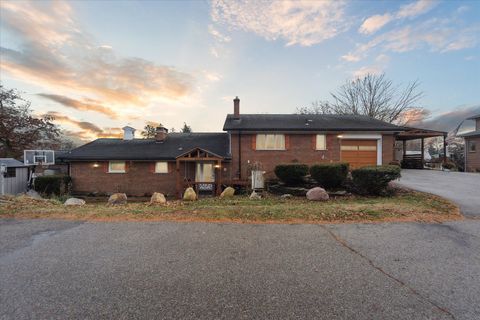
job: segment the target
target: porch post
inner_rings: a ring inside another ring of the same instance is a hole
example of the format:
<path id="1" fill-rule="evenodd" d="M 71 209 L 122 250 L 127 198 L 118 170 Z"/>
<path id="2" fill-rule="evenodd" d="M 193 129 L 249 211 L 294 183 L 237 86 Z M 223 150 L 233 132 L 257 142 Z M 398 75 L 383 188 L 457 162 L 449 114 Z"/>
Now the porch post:
<path id="1" fill-rule="evenodd" d="M 176 159 L 176 184 L 177 198 L 180 199 L 181 199 L 182 195 L 181 196 L 182 191 L 180 177 L 180 163 L 179 159 Z"/>
<path id="2" fill-rule="evenodd" d="M 421 141 L 421 157 L 422 169 L 424 169 L 424 139 L 422 136 Z"/>
<path id="3" fill-rule="evenodd" d="M 402 143 L 403 149 L 403 158 L 405 158 L 406 152 L 406 140 L 402 140 L 403 144 Z"/>
<path id="4" fill-rule="evenodd" d="M 221 193 L 222 174 L 222 168 L 221 164 L 222 164 L 221 160 L 219 160 L 217 161 L 218 169 L 218 176 L 216 186 L 216 194 L 218 197 Z"/>
<path id="5" fill-rule="evenodd" d="M 444 134 L 443 139 L 443 153 L 444 151 L 443 155 L 444 154 L 443 158 L 443 162 L 446 162 L 447 157 L 446 152 L 446 137 Z"/>

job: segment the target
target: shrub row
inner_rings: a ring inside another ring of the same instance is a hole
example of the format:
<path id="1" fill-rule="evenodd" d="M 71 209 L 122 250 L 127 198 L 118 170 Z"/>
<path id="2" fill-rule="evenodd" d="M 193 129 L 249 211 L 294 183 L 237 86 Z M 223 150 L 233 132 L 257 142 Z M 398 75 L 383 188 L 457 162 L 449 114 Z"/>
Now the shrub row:
<path id="1" fill-rule="evenodd" d="M 71 185 L 71 177 L 62 175 L 54 175 L 50 176 L 40 176 L 35 178 L 34 183 L 34 189 L 41 194 L 49 196 L 53 194 L 54 195 L 63 195 L 68 193 Z"/>
<path id="2" fill-rule="evenodd" d="M 274 171 L 277 177 L 286 184 L 295 186 L 303 183 L 306 175 L 310 173 L 311 177 L 324 187 L 329 189 L 332 188 L 340 188 L 344 183 L 348 174 L 348 163 L 332 163 L 330 164 L 322 164 L 314 165 L 310 168 L 304 164 L 293 164 L 277 165 Z"/>
<path id="3" fill-rule="evenodd" d="M 345 185 L 347 180 L 349 169 L 348 163 L 332 163 L 328 164 L 319 164 L 311 166 L 310 170 L 306 164 L 288 164 L 276 166 L 274 171 L 277 177 L 283 182 L 288 185 L 298 185 L 303 183 L 306 176 L 309 172 L 313 179 L 323 187 L 327 189 L 332 189 L 339 188 Z M 359 168 L 352 171 L 352 179 L 351 184 L 355 192 L 362 194 L 379 195 L 386 191 L 389 182 L 399 178 L 401 170 L 398 165 L 387 165 L 383 166 L 375 166 Z"/>
<path id="4" fill-rule="evenodd" d="M 355 191 L 360 194 L 379 195 L 383 194 L 387 189 L 389 182 L 400 178 L 400 174 L 401 170 L 399 166 L 395 165 L 386 165 L 384 166 L 379 166 L 365 167 L 357 169 L 352 171 L 352 181 Z"/>

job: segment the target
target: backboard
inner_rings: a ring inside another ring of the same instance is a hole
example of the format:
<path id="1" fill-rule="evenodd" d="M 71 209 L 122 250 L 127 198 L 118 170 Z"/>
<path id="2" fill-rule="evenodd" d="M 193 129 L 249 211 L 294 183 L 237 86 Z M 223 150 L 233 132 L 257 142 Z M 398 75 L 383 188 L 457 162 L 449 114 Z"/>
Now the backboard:
<path id="1" fill-rule="evenodd" d="M 27 165 L 51 165 L 55 164 L 55 160 L 54 151 L 52 150 L 24 150 L 24 164 Z"/>

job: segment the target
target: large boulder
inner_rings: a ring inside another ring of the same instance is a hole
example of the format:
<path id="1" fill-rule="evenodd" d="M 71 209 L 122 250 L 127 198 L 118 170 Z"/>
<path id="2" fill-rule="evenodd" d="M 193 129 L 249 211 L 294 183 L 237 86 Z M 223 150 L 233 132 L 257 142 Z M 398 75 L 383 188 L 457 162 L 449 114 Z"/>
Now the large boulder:
<path id="1" fill-rule="evenodd" d="M 66 206 L 82 206 L 86 204 L 85 200 L 76 198 L 70 198 L 66 200 L 64 204 Z"/>
<path id="2" fill-rule="evenodd" d="M 260 194 L 259 194 L 254 191 L 253 191 L 249 197 L 250 199 L 254 200 L 258 200 L 262 198 Z"/>
<path id="3" fill-rule="evenodd" d="M 127 203 L 127 197 L 125 193 L 114 193 L 109 197 L 108 202 L 109 205 L 122 205 Z"/>
<path id="4" fill-rule="evenodd" d="M 186 189 L 185 192 L 183 196 L 183 200 L 186 201 L 193 201 L 197 200 L 197 195 L 193 188 L 190 187 Z"/>
<path id="5" fill-rule="evenodd" d="M 157 204 L 165 205 L 166 203 L 167 202 L 165 197 L 164 194 L 156 192 L 155 191 L 151 197 L 150 204 L 154 205 Z"/>
<path id="6" fill-rule="evenodd" d="M 235 190 L 235 189 L 231 187 L 226 187 L 228 188 L 224 189 L 220 196 L 220 198 L 230 198 L 234 196 Z"/>
<path id="7" fill-rule="evenodd" d="M 323 188 L 319 187 L 315 187 L 315 188 L 310 189 L 306 194 L 307 199 L 313 201 L 325 201 L 329 199 L 329 196 L 327 192 Z"/>

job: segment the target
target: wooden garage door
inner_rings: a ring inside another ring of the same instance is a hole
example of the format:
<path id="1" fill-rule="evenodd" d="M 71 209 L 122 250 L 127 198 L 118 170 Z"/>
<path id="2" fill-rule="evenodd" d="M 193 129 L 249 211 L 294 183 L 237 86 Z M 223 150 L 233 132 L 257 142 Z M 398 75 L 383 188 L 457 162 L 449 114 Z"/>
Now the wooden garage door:
<path id="1" fill-rule="evenodd" d="M 341 147 L 341 161 L 350 163 L 350 169 L 360 168 L 359 167 L 375 165 L 377 164 L 377 140 L 342 140 Z"/>

